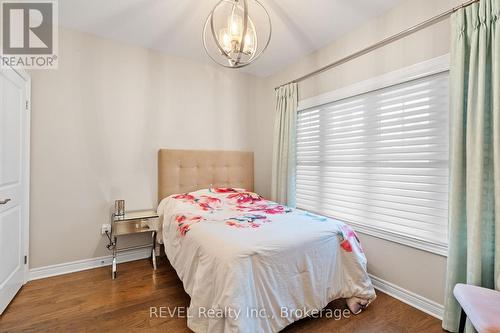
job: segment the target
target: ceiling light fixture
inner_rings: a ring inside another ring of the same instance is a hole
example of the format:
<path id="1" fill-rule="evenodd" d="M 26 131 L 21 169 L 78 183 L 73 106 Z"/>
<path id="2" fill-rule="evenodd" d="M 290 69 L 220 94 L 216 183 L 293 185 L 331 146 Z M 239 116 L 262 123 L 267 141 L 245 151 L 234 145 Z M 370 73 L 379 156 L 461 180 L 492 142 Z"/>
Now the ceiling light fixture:
<path id="1" fill-rule="evenodd" d="M 268 12 L 260 2 L 256 0 L 221 0 L 210 13 L 205 23 L 203 31 L 203 43 L 205 50 L 210 58 L 221 66 L 232 68 L 240 68 L 248 65 L 257 59 L 265 50 L 270 42 L 272 31 L 271 21 Z M 257 31 L 255 22 L 259 25 Z"/>

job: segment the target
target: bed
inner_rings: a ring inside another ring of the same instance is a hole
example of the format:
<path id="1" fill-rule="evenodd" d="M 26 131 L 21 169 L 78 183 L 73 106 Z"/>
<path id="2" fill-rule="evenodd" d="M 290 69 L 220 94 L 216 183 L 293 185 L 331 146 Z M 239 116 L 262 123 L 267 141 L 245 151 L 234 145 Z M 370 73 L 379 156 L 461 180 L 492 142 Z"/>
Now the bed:
<path id="1" fill-rule="evenodd" d="M 165 252 L 191 299 L 187 319 L 188 327 L 195 332 L 277 332 L 295 321 L 310 315 L 323 315 L 322 309 L 333 300 L 346 297 L 350 309 L 357 313 L 375 298 L 375 292 L 366 270 L 366 259 L 356 234 L 344 223 L 272 202 L 253 192 L 253 153 L 244 152 L 169 150 L 161 149 L 158 156 L 158 213 L 162 219 L 161 241 L 165 244 Z"/>

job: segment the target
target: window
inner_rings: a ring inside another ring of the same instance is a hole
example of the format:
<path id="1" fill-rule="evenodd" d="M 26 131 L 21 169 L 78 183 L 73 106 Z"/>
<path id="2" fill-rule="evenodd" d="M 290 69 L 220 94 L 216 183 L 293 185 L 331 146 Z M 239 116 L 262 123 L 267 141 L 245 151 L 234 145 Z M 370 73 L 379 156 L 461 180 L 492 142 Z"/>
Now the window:
<path id="1" fill-rule="evenodd" d="M 296 157 L 296 201 L 297 207 L 345 221 L 360 231 L 377 236 L 445 255 L 447 245 L 449 122 L 448 92 L 449 76 L 448 71 L 438 71 L 430 76 L 428 72 L 416 79 L 405 81 L 404 70 L 396 80 L 397 84 L 388 84 L 381 88 L 339 99 L 320 106 L 303 108 L 299 105 L 297 124 Z M 388 83 L 387 78 L 373 81 L 376 87 L 381 82 Z"/>

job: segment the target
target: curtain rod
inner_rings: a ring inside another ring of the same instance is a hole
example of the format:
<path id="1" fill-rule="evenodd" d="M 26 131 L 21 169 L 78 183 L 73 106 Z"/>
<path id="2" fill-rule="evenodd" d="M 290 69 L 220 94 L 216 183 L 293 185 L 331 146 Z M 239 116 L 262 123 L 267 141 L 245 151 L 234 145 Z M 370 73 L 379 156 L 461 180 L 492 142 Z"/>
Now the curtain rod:
<path id="1" fill-rule="evenodd" d="M 469 6 L 480 1 L 481 0 L 470 0 L 462 4 L 447 11 L 437 15 L 427 20 L 389 37 L 386 38 L 374 44 L 336 61 L 307 74 L 286 83 L 281 86 L 293 83 L 298 83 L 312 77 L 329 70 L 340 65 L 391 43 L 421 30 L 445 19 L 458 10 Z M 275 90 L 280 89 L 279 85 Z"/>

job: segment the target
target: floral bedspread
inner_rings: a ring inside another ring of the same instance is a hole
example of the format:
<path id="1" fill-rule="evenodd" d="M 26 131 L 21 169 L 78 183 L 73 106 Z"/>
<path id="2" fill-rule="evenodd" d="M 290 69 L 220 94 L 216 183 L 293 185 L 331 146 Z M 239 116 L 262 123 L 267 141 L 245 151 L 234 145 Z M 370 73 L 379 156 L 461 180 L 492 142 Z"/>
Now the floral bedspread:
<path id="1" fill-rule="evenodd" d="M 195 332 L 277 332 L 293 322 L 304 317 L 306 312 L 293 310 L 321 310 L 331 301 L 338 298 L 346 298 L 350 301 L 362 300 L 365 304 L 375 298 L 375 293 L 366 269 L 366 258 L 356 233 L 345 223 L 297 209 L 293 209 L 265 199 L 257 194 L 240 189 L 217 188 L 170 196 L 162 201 L 158 208 L 159 215 L 163 217 L 163 240 L 167 257 L 175 269 L 191 299 L 188 316 L 188 327 Z M 208 309 L 230 309 L 242 314 L 235 317 L 208 318 L 199 312 Z M 265 315 L 259 318 L 244 316 L 250 311 L 256 309 Z"/>
<path id="2" fill-rule="evenodd" d="M 270 215 L 291 213 L 291 209 L 285 206 L 266 200 L 257 194 L 240 189 L 224 188 L 209 189 L 207 194 L 198 192 L 175 195 L 170 198 L 178 201 L 183 204 L 188 211 L 192 211 L 191 215 L 190 213 L 176 215 L 175 219 L 178 225 L 178 231 L 183 236 L 188 232 L 193 224 L 205 221 L 219 221 L 224 222 L 227 226 L 237 228 L 258 228 L 267 223 L 271 222 Z"/>
<path id="3" fill-rule="evenodd" d="M 224 222 L 227 226 L 235 228 L 258 228 L 265 224 L 274 221 L 270 218 L 274 215 L 291 213 L 292 209 L 274 202 L 265 199 L 258 194 L 241 189 L 227 188 L 210 188 L 207 193 L 197 191 L 197 192 L 174 195 L 171 198 L 186 206 L 187 211 L 194 210 L 191 214 L 179 214 L 175 216 L 178 231 L 181 236 L 185 236 L 193 224 L 205 221 L 215 221 Z M 341 240 L 340 247 L 348 252 L 352 252 L 352 246 L 356 246 L 363 253 L 361 245 L 357 236 L 353 230 L 347 225 L 344 224 L 339 226 L 338 234 Z M 327 220 L 327 218 L 307 212 L 303 214 L 313 220 Z"/>

